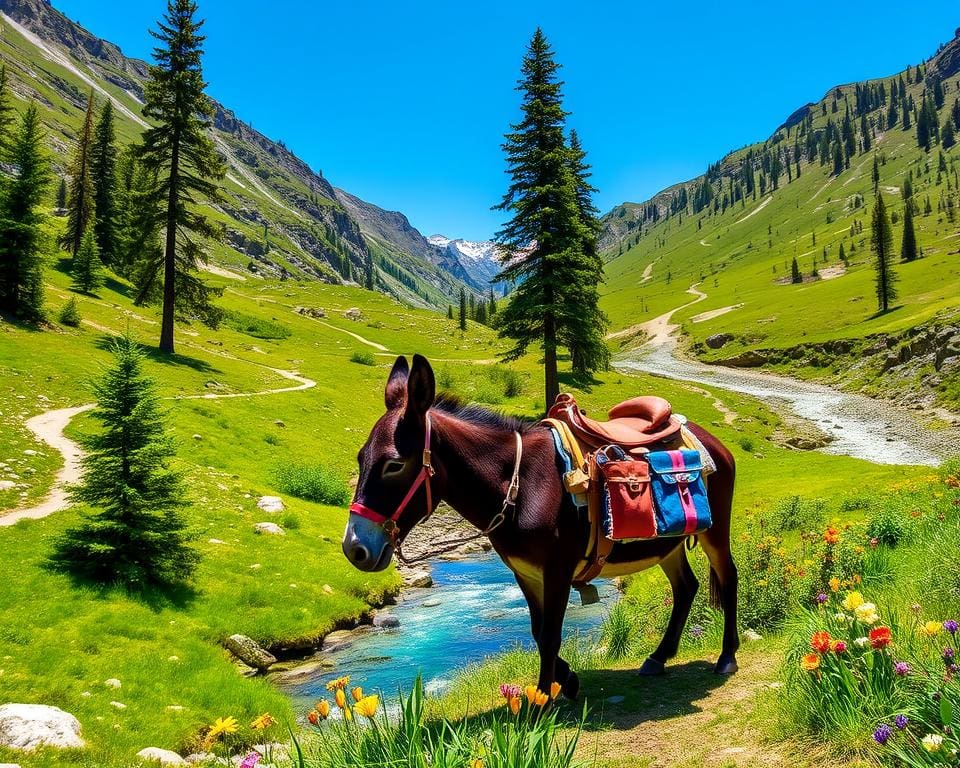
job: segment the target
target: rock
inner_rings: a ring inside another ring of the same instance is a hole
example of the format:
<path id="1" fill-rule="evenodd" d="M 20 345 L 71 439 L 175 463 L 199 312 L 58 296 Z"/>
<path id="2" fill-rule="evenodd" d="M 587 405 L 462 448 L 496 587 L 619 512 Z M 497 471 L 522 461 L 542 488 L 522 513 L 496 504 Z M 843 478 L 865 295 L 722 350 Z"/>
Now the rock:
<path id="1" fill-rule="evenodd" d="M 274 424 L 279 428 L 286 428 L 286 423 L 281 420 L 275 420 Z"/>
<path id="2" fill-rule="evenodd" d="M 759 367 L 763 365 L 767 362 L 766 358 L 762 353 L 752 350 L 746 350 L 738 355 L 724 360 L 717 361 L 717 364 L 734 367 Z"/>
<path id="3" fill-rule="evenodd" d="M 18 764 L 8 763 L 0 763 L 0 768 L 20 768 L 22 767 Z"/>
<path id="4" fill-rule="evenodd" d="M 181 705 L 169 705 L 165 707 L 166 711 L 173 712 L 182 712 L 185 708 Z"/>
<path id="5" fill-rule="evenodd" d="M 216 756 L 211 753 L 194 753 L 189 755 L 185 758 L 185 762 L 190 765 L 197 764 L 204 764 L 216 760 Z"/>
<path id="6" fill-rule="evenodd" d="M 111 678 L 104 681 L 104 686 L 111 688 L 118 689 L 122 687 L 121 681 L 115 678 Z"/>
<path id="7" fill-rule="evenodd" d="M 121 702 L 117 701 L 112 701 L 108 703 L 113 707 L 119 710 L 123 710 L 127 708 L 127 705 Z"/>
<path id="8" fill-rule="evenodd" d="M 263 511 L 272 513 L 277 512 L 281 512 L 285 510 L 285 504 L 281 498 L 276 496 L 262 496 L 257 503 L 258 508 Z"/>
<path id="9" fill-rule="evenodd" d="M 80 723 L 74 716 L 56 707 L 44 705 L 11 703 L 0 706 L 0 746 L 18 750 L 31 751 L 39 747 L 68 748 L 80 748 L 86 745 L 80 735 Z"/>
<path id="10" fill-rule="evenodd" d="M 323 671 L 331 669 L 335 666 L 332 660 L 320 658 L 294 667 L 288 670 L 276 673 L 271 675 L 271 680 L 275 681 L 283 685 L 294 685 L 302 683 L 319 676 Z"/>
<path id="11" fill-rule="evenodd" d="M 4 491 L 11 490 L 16 488 L 16 483 L 12 481 L 8 480 L 0 480 L 0 491 Z"/>
<path id="12" fill-rule="evenodd" d="M 423 570 L 412 570 L 402 574 L 406 586 L 414 588 L 428 588 L 433 586 L 433 580 L 429 571 Z"/>
<path id="13" fill-rule="evenodd" d="M 378 628 L 385 629 L 396 628 L 400 626 L 400 620 L 394 615 L 387 613 L 379 613 L 373 619 L 373 626 Z"/>
<path id="14" fill-rule="evenodd" d="M 33 456 L 37 455 L 37 451 L 32 449 L 27 449 L 23 451 L 23 454 L 27 456 Z"/>
<path id="15" fill-rule="evenodd" d="M 790 437 L 786 440 L 786 444 L 791 447 L 801 450 L 815 450 L 826 446 L 832 441 L 826 436 L 818 436 L 814 437 L 799 435 L 795 435 Z"/>
<path id="16" fill-rule="evenodd" d="M 285 535 L 285 531 L 277 524 L 270 522 L 260 522 L 255 525 L 255 532 L 264 535 Z"/>
<path id="17" fill-rule="evenodd" d="M 178 766 L 187 765 L 187 761 L 176 752 L 155 747 L 148 747 L 138 752 L 136 756 L 141 762 L 157 764 L 164 766 Z"/>
<path id="18" fill-rule="evenodd" d="M 364 318 L 361 311 L 358 307 L 353 307 L 344 312 L 344 317 L 351 320 L 356 321 L 360 321 Z"/>
<path id="19" fill-rule="evenodd" d="M 319 308 L 305 307 L 297 307 L 295 310 L 296 313 L 317 319 L 321 319 L 327 316 L 325 311 Z"/>
<path id="20" fill-rule="evenodd" d="M 208 543 L 212 545 L 222 545 L 226 543 L 222 540 L 215 538 L 210 538 L 209 540 L 208 538 Z"/>
<path id="21" fill-rule="evenodd" d="M 762 639 L 761 635 L 755 631 L 751 629 L 746 629 L 742 634 L 743 639 L 749 641 L 754 642 L 758 641 Z"/>
<path id="22" fill-rule="evenodd" d="M 203 440 L 202 435 L 194 433 L 192 437 L 195 440 Z"/>
<path id="23" fill-rule="evenodd" d="M 346 648 L 353 644 L 355 637 L 354 633 L 350 630 L 336 630 L 329 633 L 324 637 L 321 648 L 325 652 L 332 652 Z"/>
<path id="24" fill-rule="evenodd" d="M 710 335 L 705 341 L 706 345 L 711 349 L 720 349 L 726 344 L 734 338 L 731 334 L 725 333 Z"/>
<path id="25" fill-rule="evenodd" d="M 235 634 L 228 637 L 224 642 L 224 646 L 238 658 L 249 666 L 262 671 L 268 668 L 277 661 L 276 657 L 256 643 L 253 639 L 241 634 Z"/>
<path id="26" fill-rule="evenodd" d="M 430 608 L 437 607 L 441 605 L 441 601 L 437 599 L 433 598 L 425 601 L 420 605 L 425 608 Z"/>

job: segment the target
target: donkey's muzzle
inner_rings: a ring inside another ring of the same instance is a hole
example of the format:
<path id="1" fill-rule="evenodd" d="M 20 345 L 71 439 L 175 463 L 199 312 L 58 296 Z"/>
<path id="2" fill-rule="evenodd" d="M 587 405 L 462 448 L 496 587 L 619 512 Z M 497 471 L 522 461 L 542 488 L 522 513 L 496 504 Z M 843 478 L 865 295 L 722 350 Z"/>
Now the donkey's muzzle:
<path id="1" fill-rule="evenodd" d="M 392 557 L 393 549 L 387 536 L 382 527 L 360 516 L 351 514 L 346 527 L 342 544 L 342 549 L 345 556 L 352 565 L 359 570 L 368 572 L 381 571 L 387 567 Z"/>

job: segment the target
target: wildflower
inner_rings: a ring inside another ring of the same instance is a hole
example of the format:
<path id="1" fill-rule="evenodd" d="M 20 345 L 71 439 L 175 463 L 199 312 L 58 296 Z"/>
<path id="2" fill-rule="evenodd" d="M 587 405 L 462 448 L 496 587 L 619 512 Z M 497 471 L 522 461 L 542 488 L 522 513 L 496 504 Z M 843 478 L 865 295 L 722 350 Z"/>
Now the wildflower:
<path id="1" fill-rule="evenodd" d="M 903 714 L 899 714 L 895 717 L 894 722 L 895 726 L 900 730 L 905 729 L 909 723 L 909 719 Z"/>
<path id="2" fill-rule="evenodd" d="M 894 673 L 898 676 L 906 676 L 910 674 L 911 669 L 908 663 L 903 661 L 899 661 L 894 663 Z"/>
<path id="3" fill-rule="evenodd" d="M 260 760 L 261 756 L 258 752 L 254 751 L 247 755 L 239 765 L 239 768 L 256 768 Z"/>
<path id="4" fill-rule="evenodd" d="M 825 653 L 830 650 L 831 644 L 831 638 L 829 633 L 825 631 L 818 631 L 812 635 L 810 643 L 812 649 L 818 653 Z"/>
<path id="5" fill-rule="evenodd" d="M 955 650 L 951 647 L 944 647 L 943 654 L 943 658 L 945 662 L 951 662 L 954 658 L 955 654 Z"/>
<path id="6" fill-rule="evenodd" d="M 368 695 L 357 700 L 354 709 L 357 713 L 367 718 L 373 718 L 379 706 L 379 697 L 376 695 Z"/>
<path id="7" fill-rule="evenodd" d="M 470 764 L 470 768 L 485 768 L 485 762 L 480 758 L 474 758 Z"/>
<path id="8" fill-rule="evenodd" d="M 878 546 L 879 542 L 877 538 L 876 537 L 872 537 L 869 542 L 871 547 L 871 548 L 876 549 Z"/>
<path id="9" fill-rule="evenodd" d="M 873 603 L 865 602 L 858 606 L 854 612 L 856 619 L 862 623 L 869 625 L 873 624 L 879 620 L 879 615 L 874 604 Z"/>
<path id="10" fill-rule="evenodd" d="M 546 705 L 550 699 L 549 700 L 549 695 L 537 689 L 535 698 L 533 703 L 538 707 L 542 707 Z"/>
<path id="11" fill-rule="evenodd" d="M 913 613 L 917 614 L 918 612 L 919 614 L 922 609 L 922 608 L 919 604 L 915 603 L 911 605 L 910 609 Z"/>
<path id="12" fill-rule="evenodd" d="M 819 593 L 816 597 L 816 604 L 821 605 L 828 601 L 828 595 L 825 593 Z"/>
<path id="13" fill-rule="evenodd" d="M 346 697 L 342 688 L 337 688 L 335 691 L 335 703 L 341 710 L 345 710 L 347 708 L 346 701 Z"/>
<path id="14" fill-rule="evenodd" d="M 828 583 L 830 588 L 832 592 L 837 593 L 841 587 L 841 583 L 840 579 L 836 577 L 832 577 Z"/>
<path id="15" fill-rule="evenodd" d="M 809 672 L 813 672 L 819 669 L 821 661 L 820 656 L 814 652 L 803 656 L 800 663 L 802 669 Z"/>
<path id="16" fill-rule="evenodd" d="M 825 532 L 823 538 L 826 543 L 831 545 L 839 543 L 840 539 L 840 532 L 834 527 L 830 525 Z"/>
<path id="17" fill-rule="evenodd" d="M 943 622 L 943 629 L 952 634 L 956 634 L 960 628 L 960 624 L 955 620 L 950 619 Z"/>
<path id="18" fill-rule="evenodd" d="M 502 684 L 500 687 L 500 693 L 504 698 L 509 700 L 510 698 L 519 697 L 522 693 L 520 686 L 512 684 Z"/>
<path id="19" fill-rule="evenodd" d="M 695 639 L 701 639 L 705 635 L 705 631 L 702 625 L 697 624 L 691 627 L 690 632 L 691 637 Z"/>
<path id="20" fill-rule="evenodd" d="M 350 676 L 343 676 L 330 681 L 326 685 L 326 689 L 331 692 L 338 690 L 344 690 L 349 684 L 350 680 Z"/>
<path id="21" fill-rule="evenodd" d="M 842 602 L 844 608 L 849 611 L 854 611 L 859 607 L 864 604 L 865 600 L 860 592 L 854 591 L 848 593 Z"/>
<path id="22" fill-rule="evenodd" d="M 258 731 L 267 729 L 276 723 L 276 721 L 267 711 L 257 717 L 251 722 L 250 727 L 253 730 Z"/>
<path id="23" fill-rule="evenodd" d="M 937 621 L 926 621 L 921 629 L 921 633 L 927 637 L 933 637 L 938 634 L 942 627 L 941 623 Z"/>
<path id="24" fill-rule="evenodd" d="M 362 688 L 359 686 L 352 688 L 351 694 L 352 698 L 353 698 L 354 702 L 358 702 L 364 697 Z"/>
<path id="25" fill-rule="evenodd" d="M 555 700 L 558 697 L 562 690 L 562 686 L 556 681 L 551 684 L 550 691 L 550 696 L 551 700 Z"/>
<path id="26" fill-rule="evenodd" d="M 349 707 L 345 707 L 343 711 L 344 719 L 347 721 L 352 721 L 353 717 L 352 711 Z"/>
<path id="27" fill-rule="evenodd" d="M 317 712 L 322 719 L 327 719 L 330 713 L 331 706 L 327 700 L 320 700 L 316 705 L 315 711 Z"/>
<path id="28" fill-rule="evenodd" d="M 508 705 L 510 710 L 513 715 L 517 715 L 520 709 L 521 704 L 521 700 L 519 696 L 511 696 L 508 700 Z"/>
<path id="29" fill-rule="evenodd" d="M 888 627 L 882 626 L 871 630 L 869 634 L 869 640 L 871 647 L 877 650 L 885 648 L 892 642 L 892 635 L 891 631 Z"/>
<path id="30" fill-rule="evenodd" d="M 925 736 L 920 740 L 925 750 L 931 753 L 937 752 L 941 749 L 943 741 L 943 736 L 938 734 L 932 734 L 932 733 Z"/>
<path id="31" fill-rule="evenodd" d="M 230 716 L 226 718 L 218 718 L 213 724 L 208 732 L 207 737 L 210 741 L 222 735 L 230 735 L 236 733 L 239 729 L 239 724 L 235 717 Z"/>
<path id="32" fill-rule="evenodd" d="M 526 697 L 529 704 L 533 705 L 535 701 L 538 690 L 535 685 L 527 685 L 524 689 L 524 693 Z"/>
<path id="33" fill-rule="evenodd" d="M 307 714 L 307 719 L 310 724 L 315 726 L 319 724 L 320 719 L 319 714 L 316 710 L 313 710 Z"/>
<path id="34" fill-rule="evenodd" d="M 893 733 L 888 724 L 881 724 L 874 732 L 873 737 L 877 744 L 881 745 L 885 745 Z"/>
<path id="35" fill-rule="evenodd" d="M 846 652 L 847 646 L 845 642 L 841 640 L 837 640 L 832 643 L 831 650 L 833 653 L 839 655 Z"/>
<path id="36" fill-rule="evenodd" d="M 865 637 L 859 637 L 854 640 L 854 644 L 859 648 L 863 648 L 870 644 L 869 638 Z"/>
<path id="37" fill-rule="evenodd" d="M 848 622 L 851 619 L 848 615 L 841 611 L 834 614 L 834 618 L 837 622 L 844 623 Z"/>

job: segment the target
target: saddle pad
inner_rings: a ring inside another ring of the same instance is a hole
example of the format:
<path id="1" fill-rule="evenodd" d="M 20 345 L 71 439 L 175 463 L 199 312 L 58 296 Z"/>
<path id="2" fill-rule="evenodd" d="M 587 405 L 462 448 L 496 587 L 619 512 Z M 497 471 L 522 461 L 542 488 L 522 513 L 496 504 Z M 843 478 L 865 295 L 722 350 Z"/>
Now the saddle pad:
<path id="1" fill-rule="evenodd" d="M 650 467 L 651 488 L 654 501 L 658 536 L 684 536 L 696 534 L 711 527 L 712 519 L 703 476 L 703 463 L 697 450 L 652 451 L 646 457 Z"/>

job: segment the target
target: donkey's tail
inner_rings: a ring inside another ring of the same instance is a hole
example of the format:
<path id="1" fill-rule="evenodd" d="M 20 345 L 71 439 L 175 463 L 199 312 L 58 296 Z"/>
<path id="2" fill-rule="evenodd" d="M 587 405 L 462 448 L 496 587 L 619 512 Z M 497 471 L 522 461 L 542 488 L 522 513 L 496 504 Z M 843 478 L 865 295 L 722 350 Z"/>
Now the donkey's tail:
<path id="1" fill-rule="evenodd" d="M 714 609 L 719 611 L 723 610 L 723 600 L 722 587 L 718 576 L 715 570 L 711 566 L 709 576 L 710 606 Z"/>

